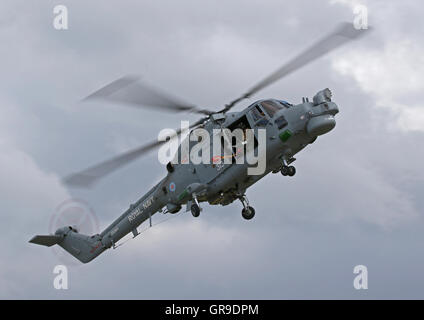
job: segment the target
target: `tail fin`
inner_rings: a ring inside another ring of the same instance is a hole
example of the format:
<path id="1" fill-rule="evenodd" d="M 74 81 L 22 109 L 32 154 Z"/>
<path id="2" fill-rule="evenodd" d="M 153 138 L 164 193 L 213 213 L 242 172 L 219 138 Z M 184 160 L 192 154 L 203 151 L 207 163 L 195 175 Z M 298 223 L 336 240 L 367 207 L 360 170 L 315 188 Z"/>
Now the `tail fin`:
<path id="1" fill-rule="evenodd" d="M 80 234 L 78 232 L 75 228 L 69 226 L 57 230 L 54 235 L 36 235 L 28 242 L 40 245 L 51 246 L 57 244 L 67 251 L 81 262 L 86 263 L 92 260 L 105 250 L 107 248 L 102 244 L 100 235 L 89 236 Z"/>

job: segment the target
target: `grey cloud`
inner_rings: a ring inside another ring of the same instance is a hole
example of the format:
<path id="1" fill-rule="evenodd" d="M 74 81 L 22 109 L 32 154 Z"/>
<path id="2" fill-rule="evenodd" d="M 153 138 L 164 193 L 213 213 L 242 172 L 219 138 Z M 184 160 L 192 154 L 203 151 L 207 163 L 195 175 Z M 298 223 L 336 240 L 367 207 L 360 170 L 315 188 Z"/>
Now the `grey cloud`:
<path id="1" fill-rule="evenodd" d="M 110 250 L 88 265 L 70 268 L 70 288 L 66 293 L 53 290 L 53 267 L 60 262 L 50 250 L 26 243 L 33 234 L 47 232 L 49 220 L 57 205 L 68 197 L 81 197 L 91 203 L 103 229 L 165 174 L 154 153 L 113 174 L 92 191 L 66 190 L 59 182 L 60 177 L 156 137 L 161 128 L 179 126 L 180 116 L 99 103 L 79 103 L 80 99 L 112 80 L 129 73 L 139 73 L 149 82 L 189 101 L 217 109 L 283 63 L 340 21 L 353 19 L 350 7 L 325 1 L 252 1 L 233 1 L 219 4 L 214 1 L 153 1 L 109 3 L 101 1 L 63 1 L 70 10 L 70 29 L 62 33 L 51 28 L 53 2 L 34 3 L 5 1 L 0 4 L 0 39 L 4 45 L 0 48 L 2 114 L 0 118 L 1 156 L 2 224 L 11 226 L 0 235 L 5 248 L 0 255 L 0 297 L 7 298 L 422 298 L 422 278 L 423 210 L 422 132 L 400 132 L 389 125 L 397 119 L 384 109 L 376 107 L 375 97 L 363 90 L 351 76 L 341 74 L 332 66 L 336 59 L 360 50 L 381 50 L 400 36 L 419 43 L 422 21 L 414 18 L 423 6 L 417 1 L 389 6 L 383 1 L 369 3 L 374 33 L 360 42 L 353 43 L 314 63 L 265 90 L 252 99 L 273 96 L 295 102 L 329 86 L 341 110 L 335 131 L 320 138 L 296 157 L 297 175 L 292 180 L 278 175 L 267 176 L 247 192 L 258 214 L 250 223 L 241 219 L 239 203 L 223 207 L 206 207 L 199 220 L 193 220 L 188 213 L 157 226 L 116 250 Z M 353 290 L 353 266 L 364 263 L 369 268 L 370 288 L 366 293 Z M 399 11 L 397 26 L 385 22 Z M 195 114 L 184 118 L 195 121 Z M 154 222 L 166 218 L 158 215 Z"/>

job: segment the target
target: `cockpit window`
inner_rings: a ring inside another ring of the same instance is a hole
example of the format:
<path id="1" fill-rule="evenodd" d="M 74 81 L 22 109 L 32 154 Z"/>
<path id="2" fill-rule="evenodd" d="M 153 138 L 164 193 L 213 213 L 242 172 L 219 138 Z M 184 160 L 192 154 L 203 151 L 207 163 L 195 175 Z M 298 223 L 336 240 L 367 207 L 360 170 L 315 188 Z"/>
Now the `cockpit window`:
<path id="1" fill-rule="evenodd" d="M 265 118 L 263 118 L 254 124 L 259 127 L 264 127 L 268 124 L 269 120 Z"/>
<path id="2" fill-rule="evenodd" d="M 258 105 L 257 105 L 251 110 L 251 114 L 254 121 L 255 122 L 265 117 L 265 116 L 264 112 L 260 109 Z"/>
<path id="3" fill-rule="evenodd" d="M 258 106 L 260 105 L 256 105 L 251 111 L 251 115 L 256 126 L 261 127 L 263 127 L 267 125 L 269 121 L 268 120 L 265 115 L 264 111 Z"/>
<path id="4" fill-rule="evenodd" d="M 273 117 L 276 112 L 282 109 L 282 105 L 278 103 L 271 100 L 269 100 L 261 102 L 261 105 L 271 118 Z"/>
<path id="5" fill-rule="evenodd" d="M 281 105 L 282 105 L 286 108 L 289 108 L 293 106 L 292 104 L 286 101 L 282 100 L 279 101 Z"/>
<path id="6" fill-rule="evenodd" d="M 286 126 L 288 123 L 285 118 L 284 116 L 282 116 L 278 117 L 275 121 L 275 123 L 278 127 L 278 129 L 280 129 Z"/>

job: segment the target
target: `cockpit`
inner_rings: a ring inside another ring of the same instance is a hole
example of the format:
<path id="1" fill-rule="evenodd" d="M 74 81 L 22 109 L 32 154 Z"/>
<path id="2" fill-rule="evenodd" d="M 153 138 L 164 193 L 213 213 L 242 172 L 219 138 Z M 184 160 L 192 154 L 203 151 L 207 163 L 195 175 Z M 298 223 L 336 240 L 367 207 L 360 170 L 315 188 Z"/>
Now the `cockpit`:
<path id="1" fill-rule="evenodd" d="M 258 103 L 252 109 L 250 112 L 251 116 L 253 121 L 256 126 L 261 127 L 265 126 L 268 122 L 268 120 L 264 112 Z"/>
<path id="2" fill-rule="evenodd" d="M 292 107 L 293 105 L 283 100 L 265 100 L 257 103 L 250 109 L 250 114 L 255 126 L 260 127 L 265 127 L 278 111 Z M 284 116 L 280 116 L 274 120 L 275 123 L 278 127 L 280 129 L 287 125 L 287 121 L 285 120 Z"/>
<path id="3" fill-rule="evenodd" d="M 293 105 L 283 100 L 267 100 L 260 102 L 261 105 L 272 119 L 275 113 L 282 109 L 287 108 L 285 109 L 292 107 Z"/>

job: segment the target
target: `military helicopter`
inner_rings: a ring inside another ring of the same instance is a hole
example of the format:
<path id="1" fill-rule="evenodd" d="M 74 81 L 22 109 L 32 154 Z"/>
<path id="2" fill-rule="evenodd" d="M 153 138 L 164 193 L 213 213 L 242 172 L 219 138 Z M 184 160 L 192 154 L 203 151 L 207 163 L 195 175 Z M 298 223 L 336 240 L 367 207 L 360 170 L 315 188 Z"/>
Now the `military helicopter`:
<path id="1" fill-rule="evenodd" d="M 307 97 L 299 104 L 295 105 L 279 99 L 258 100 L 239 112 L 229 112 L 235 105 L 273 83 L 319 57 L 349 41 L 358 38 L 365 30 L 356 30 L 350 23 L 341 23 L 335 30 L 254 86 L 244 94 L 227 104 L 220 111 L 212 111 L 179 101 L 157 90 L 142 84 L 133 77 L 125 77 L 117 80 L 88 96 L 87 99 L 101 99 L 141 106 L 149 106 L 172 111 L 181 111 L 202 114 L 202 118 L 189 126 L 189 135 L 196 129 L 201 128 L 212 134 L 213 129 L 226 128 L 230 130 L 241 129 L 264 130 L 266 134 L 266 148 L 260 152 L 266 159 L 265 171 L 260 174 L 254 175 L 246 174 L 250 165 L 246 163 L 235 163 L 230 141 L 231 162 L 222 164 L 216 162 L 195 164 L 190 162 L 186 163 L 174 163 L 170 162 L 166 165 L 167 175 L 101 233 L 92 236 L 80 234 L 74 226 L 66 226 L 57 230 L 54 235 L 36 235 L 29 242 L 41 245 L 50 246 L 57 244 L 83 263 L 87 263 L 109 248 L 114 247 L 119 240 L 131 232 L 135 238 L 139 234 L 137 227 L 153 215 L 158 212 L 174 214 L 180 211 L 183 205 L 195 218 L 200 215 L 202 202 L 207 202 L 212 205 L 227 205 L 239 199 L 243 205 L 242 218 L 249 220 L 255 216 L 255 210 L 249 203 L 245 193 L 249 187 L 268 174 L 281 172 L 282 176 L 295 176 L 296 170 L 292 164 L 295 160 L 294 155 L 313 142 L 320 136 L 332 130 L 335 126 L 335 116 L 339 111 L 338 106 L 331 100 L 332 94 L 329 89 L 320 90 L 310 102 Z M 69 185 L 84 187 L 90 186 L 106 175 L 167 142 L 157 140 L 65 178 L 65 182 Z M 182 129 L 175 130 L 175 135 L 181 135 Z M 250 137 L 256 141 L 257 133 Z M 182 152 L 180 143 L 178 153 Z M 258 147 L 254 142 L 254 149 Z"/>

